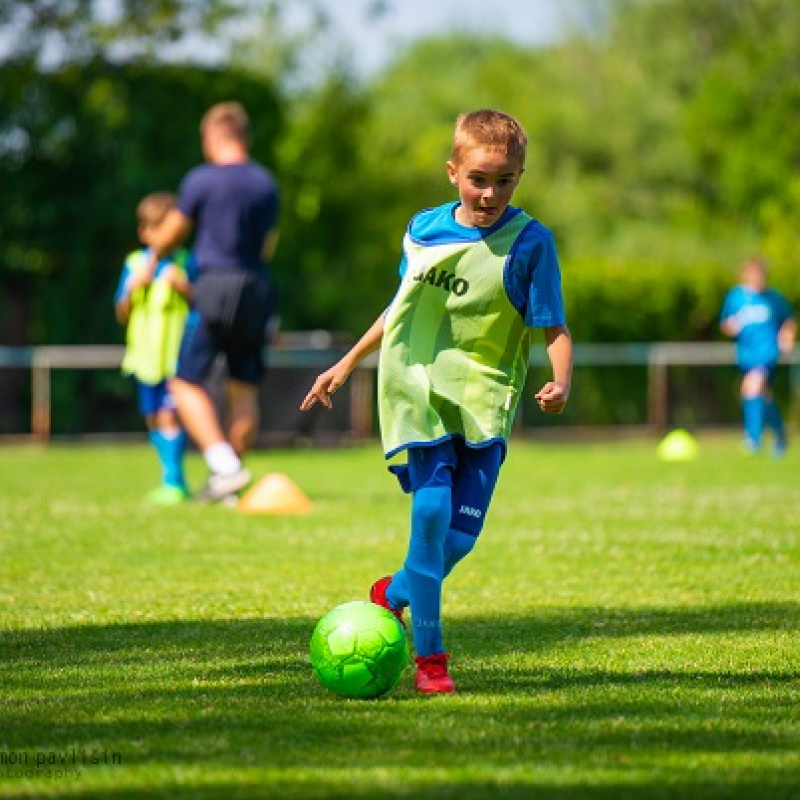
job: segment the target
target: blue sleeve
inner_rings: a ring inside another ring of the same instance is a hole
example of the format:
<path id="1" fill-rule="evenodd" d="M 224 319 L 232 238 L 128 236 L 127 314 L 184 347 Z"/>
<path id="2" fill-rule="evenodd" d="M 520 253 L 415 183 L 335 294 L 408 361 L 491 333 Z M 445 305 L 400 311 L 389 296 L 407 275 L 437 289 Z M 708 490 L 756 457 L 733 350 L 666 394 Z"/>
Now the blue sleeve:
<path id="1" fill-rule="evenodd" d="M 539 328 L 552 327 L 565 324 L 565 314 L 561 286 L 560 272 L 556 250 L 551 233 L 538 223 L 532 222 L 521 234 L 508 260 L 505 277 L 506 291 L 509 299 L 524 319 L 526 326 Z"/>
<path id="2" fill-rule="evenodd" d="M 127 259 L 123 267 L 117 287 L 114 296 L 113 304 L 116 306 L 123 298 L 126 294 L 124 290 L 131 272 Z"/>
<path id="3" fill-rule="evenodd" d="M 741 308 L 741 293 L 738 287 L 735 287 L 728 292 L 725 296 L 720 314 L 720 322 L 721 322 L 735 315 Z"/>

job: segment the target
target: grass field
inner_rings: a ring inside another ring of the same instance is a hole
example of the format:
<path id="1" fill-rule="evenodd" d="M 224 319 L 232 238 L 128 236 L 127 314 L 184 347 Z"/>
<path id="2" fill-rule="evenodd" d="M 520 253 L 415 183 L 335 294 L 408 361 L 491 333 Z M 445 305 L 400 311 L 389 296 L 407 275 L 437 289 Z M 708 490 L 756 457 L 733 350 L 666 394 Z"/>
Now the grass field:
<path id="1" fill-rule="evenodd" d="M 306 490 L 316 505 L 310 516 L 251 516 L 220 508 L 151 509 L 140 503 L 155 474 L 154 458 L 145 446 L 0 450 L 0 797 L 162 798 L 452 798 L 457 800 L 679 798 L 800 798 L 800 450 L 779 461 L 744 458 L 733 439 L 701 440 L 700 458 L 691 463 L 661 464 L 651 443 L 513 445 L 480 544 L 445 586 L 445 633 L 458 695 L 423 699 L 414 694 L 410 667 L 395 692 L 377 701 L 346 701 L 317 685 L 309 667 L 308 642 L 317 618 L 335 604 L 364 597 L 371 582 L 401 563 L 406 541 L 407 500 L 384 469 L 378 448 L 260 453 L 249 459 L 255 472 L 284 471 Z M 202 464 L 192 455 L 189 466 L 194 484 L 202 481 Z"/>

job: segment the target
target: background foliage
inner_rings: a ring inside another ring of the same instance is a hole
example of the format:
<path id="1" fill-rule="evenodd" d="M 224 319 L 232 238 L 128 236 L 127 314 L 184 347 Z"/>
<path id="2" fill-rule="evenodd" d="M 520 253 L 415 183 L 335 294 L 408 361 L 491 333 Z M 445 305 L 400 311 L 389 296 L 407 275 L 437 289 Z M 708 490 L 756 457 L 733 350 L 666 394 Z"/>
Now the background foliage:
<path id="1" fill-rule="evenodd" d="M 103 16 L 89 0 L 57 4 L 40 1 L 3 3 L 0 21 L 7 31 L 0 88 L 0 344 L 120 342 L 110 305 L 123 257 L 135 245 L 134 204 L 147 191 L 176 187 L 186 169 L 201 159 L 196 125 L 204 109 L 215 100 L 236 96 L 248 106 L 257 130 L 255 155 L 274 168 L 284 189 L 282 237 L 275 264 L 286 329 L 328 328 L 355 334 L 371 322 L 393 293 L 402 234 L 412 212 L 452 197 L 444 172 L 454 116 L 462 110 L 491 104 L 519 116 L 530 136 L 527 172 L 515 200 L 554 230 L 561 257 L 569 323 L 579 342 L 714 338 L 719 304 L 741 258 L 760 250 L 772 260 L 774 284 L 800 303 L 800 284 L 792 278 L 798 261 L 800 126 L 800 7 L 791 0 L 572 0 L 589 24 L 568 30 L 547 48 L 527 48 L 498 39 L 456 33 L 425 39 L 403 50 L 379 74 L 358 77 L 344 49 L 335 47 L 319 5 L 305 1 L 318 15 L 303 33 L 290 33 L 285 18 L 291 2 L 152 0 L 116 3 L 116 14 Z"/>

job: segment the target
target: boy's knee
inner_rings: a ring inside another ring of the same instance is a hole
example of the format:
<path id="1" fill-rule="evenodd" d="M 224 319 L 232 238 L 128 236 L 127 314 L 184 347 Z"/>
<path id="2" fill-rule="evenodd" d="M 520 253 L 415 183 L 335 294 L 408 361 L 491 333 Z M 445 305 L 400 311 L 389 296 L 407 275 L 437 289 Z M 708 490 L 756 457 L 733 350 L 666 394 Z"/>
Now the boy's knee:
<path id="1" fill-rule="evenodd" d="M 754 369 L 747 372 L 742 378 L 741 389 L 742 396 L 746 398 L 757 397 L 765 392 L 768 388 L 767 376 L 766 371 L 759 369 Z"/>
<path id="2" fill-rule="evenodd" d="M 431 534 L 439 533 L 443 538 L 450 524 L 451 512 L 450 487 L 427 487 L 415 491 L 412 508 L 412 526 L 414 530 Z"/>

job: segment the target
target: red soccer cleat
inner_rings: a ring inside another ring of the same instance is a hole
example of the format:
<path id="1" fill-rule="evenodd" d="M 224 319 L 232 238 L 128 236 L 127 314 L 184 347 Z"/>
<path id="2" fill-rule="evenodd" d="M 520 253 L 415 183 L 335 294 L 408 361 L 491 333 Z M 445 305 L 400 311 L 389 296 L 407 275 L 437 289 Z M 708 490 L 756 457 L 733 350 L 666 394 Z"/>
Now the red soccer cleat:
<path id="1" fill-rule="evenodd" d="M 450 656 L 445 652 L 426 656 L 417 656 L 415 660 L 417 665 L 417 672 L 415 678 L 415 687 L 418 692 L 425 694 L 455 693 L 455 685 L 447 670 L 447 663 Z"/>
<path id="2" fill-rule="evenodd" d="M 369 596 L 371 602 L 384 608 L 392 613 L 405 628 L 405 623 L 403 619 L 403 608 L 396 608 L 391 605 L 386 595 L 388 587 L 392 580 L 392 576 L 385 576 L 374 583 L 371 588 Z"/>

